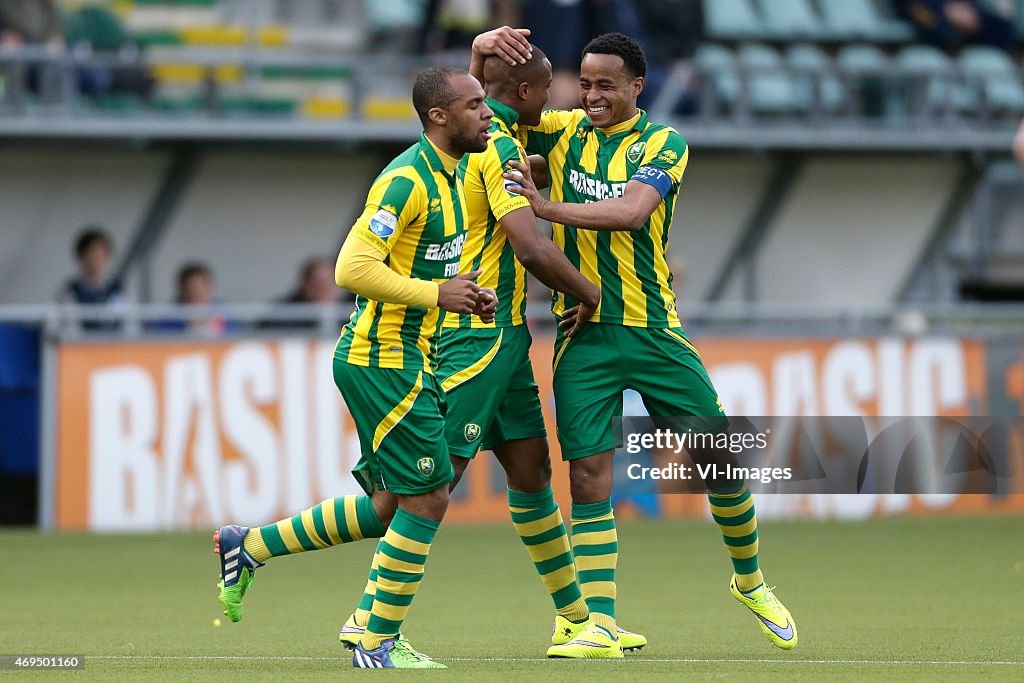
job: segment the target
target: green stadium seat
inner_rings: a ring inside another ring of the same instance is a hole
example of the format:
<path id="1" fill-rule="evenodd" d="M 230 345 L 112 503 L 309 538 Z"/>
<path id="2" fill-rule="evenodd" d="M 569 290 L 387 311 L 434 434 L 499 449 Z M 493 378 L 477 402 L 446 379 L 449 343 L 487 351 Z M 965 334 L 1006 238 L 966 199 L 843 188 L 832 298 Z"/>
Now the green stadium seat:
<path id="1" fill-rule="evenodd" d="M 810 0 L 759 0 L 761 11 L 764 21 L 771 33 L 789 40 L 829 40 L 830 33 L 812 6 Z"/>
<path id="2" fill-rule="evenodd" d="M 846 98 L 843 86 L 835 74 L 832 62 L 822 49 L 813 44 L 797 43 L 787 48 L 784 61 L 793 74 L 802 97 L 810 109 L 833 113 L 840 111 L 844 106 Z"/>
<path id="3" fill-rule="evenodd" d="M 719 40 L 740 40 L 764 37 L 765 27 L 750 0 L 704 0 L 704 13 L 707 35 L 711 38 Z"/>
<path id="4" fill-rule="evenodd" d="M 718 44 L 703 44 L 697 50 L 694 60 L 704 84 L 705 110 L 724 108 L 731 109 L 739 96 L 740 86 L 735 53 L 730 49 Z"/>
<path id="5" fill-rule="evenodd" d="M 749 108 L 753 113 L 773 115 L 799 112 L 808 110 L 809 103 L 802 99 L 795 79 L 784 67 L 781 56 L 775 49 L 761 44 L 745 44 L 740 47 L 738 55 L 745 82 Z"/>
<path id="6" fill-rule="evenodd" d="M 894 60 L 901 74 L 909 83 L 910 108 L 913 112 L 934 114 L 975 107 L 978 99 L 970 95 L 956 78 L 952 61 L 945 52 L 933 46 L 920 44 L 915 44 L 902 47 Z"/>
<path id="7" fill-rule="evenodd" d="M 877 6 L 870 0 L 819 0 L 825 24 L 832 34 L 847 40 L 866 40 L 876 42 L 908 42 L 913 40 L 915 34 L 911 26 L 905 22 L 881 15 Z"/>
<path id="8" fill-rule="evenodd" d="M 882 74 L 889 66 L 889 59 L 879 47 L 873 45 L 859 44 L 842 46 L 837 53 L 837 63 L 844 72 L 857 74 L 872 73 Z"/>
<path id="9" fill-rule="evenodd" d="M 1021 82 L 1021 76 L 1008 54 L 995 48 L 980 46 L 964 48 L 959 57 L 959 66 L 967 81 L 968 87 L 977 90 L 981 97 L 980 106 L 985 110 L 1001 113 L 1019 113 L 1024 111 L 1024 86 Z"/>
<path id="10" fill-rule="evenodd" d="M 892 114 L 899 103 L 894 87 L 899 84 L 893 80 L 890 68 L 892 62 L 878 46 L 865 44 L 843 45 L 837 53 L 836 62 L 845 79 L 850 97 L 848 104 L 853 113 L 870 117 L 884 117 Z"/>

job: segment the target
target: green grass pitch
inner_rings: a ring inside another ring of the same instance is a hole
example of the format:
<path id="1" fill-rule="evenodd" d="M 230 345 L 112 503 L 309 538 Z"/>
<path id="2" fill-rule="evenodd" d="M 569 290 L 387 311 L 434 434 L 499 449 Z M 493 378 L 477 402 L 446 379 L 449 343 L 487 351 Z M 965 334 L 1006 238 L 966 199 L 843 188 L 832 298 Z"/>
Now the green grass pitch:
<path id="1" fill-rule="evenodd" d="M 510 525 L 441 527 L 405 631 L 418 648 L 449 664 L 449 671 L 428 674 L 436 679 L 525 681 L 592 680 L 883 680 L 1024 680 L 1024 627 L 1019 595 L 1024 582 L 1024 517 L 877 520 L 863 523 L 763 522 L 761 559 L 768 578 L 798 621 L 801 643 L 793 653 L 776 650 L 763 637 L 753 617 L 728 595 L 729 564 L 715 527 L 708 521 L 620 522 L 619 622 L 650 637 L 650 647 L 621 661 L 574 662 L 544 659 L 551 623 L 550 603 Z M 371 541 L 273 561 L 260 572 L 247 601 L 244 621 L 215 627 L 217 564 L 208 534 L 128 536 L 47 535 L 33 532 L 0 531 L 0 653 L 85 653 L 86 671 L 60 674 L 98 680 L 129 679 L 199 680 L 220 678 L 301 680 L 390 675 L 351 671 L 351 658 L 337 641 L 337 631 L 360 595 L 373 546 Z"/>

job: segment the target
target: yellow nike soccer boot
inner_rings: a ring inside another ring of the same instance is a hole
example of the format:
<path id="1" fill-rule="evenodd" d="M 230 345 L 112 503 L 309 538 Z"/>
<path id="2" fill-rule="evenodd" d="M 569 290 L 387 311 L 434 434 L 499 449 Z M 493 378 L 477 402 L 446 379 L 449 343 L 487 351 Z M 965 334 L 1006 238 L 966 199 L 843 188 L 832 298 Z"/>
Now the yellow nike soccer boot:
<path id="1" fill-rule="evenodd" d="M 764 633 L 773 644 L 781 649 L 790 650 L 796 648 L 798 641 L 798 637 L 796 625 L 789 611 L 774 595 L 770 587 L 763 585 L 754 591 L 749 597 L 741 592 L 736 585 L 736 578 L 734 574 L 730 584 L 730 590 L 735 599 L 752 611 Z"/>

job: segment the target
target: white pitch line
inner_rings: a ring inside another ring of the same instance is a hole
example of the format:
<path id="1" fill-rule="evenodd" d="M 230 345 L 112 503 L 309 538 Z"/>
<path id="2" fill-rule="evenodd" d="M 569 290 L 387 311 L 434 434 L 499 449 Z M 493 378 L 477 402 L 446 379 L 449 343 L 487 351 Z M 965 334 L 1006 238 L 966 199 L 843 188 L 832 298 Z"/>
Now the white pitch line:
<path id="1" fill-rule="evenodd" d="M 735 664 L 794 664 L 891 665 L 964 666 L 1024 666 L 1024 661 L 980 661 L 958 660 L 860 660 L 838 659 L 834 660 L 792 659 L 749 659 L 731 658 L 711 659 L 683 658 L 646 658 L 627 656 L 623 661 L 658 663 Z M 225 656 L 205 655 L 183 656 L 133 655 L 85 655 L 87 659 L 136 660 L 207 661 L 344 661 L 345 657 L 287 656 Z M 435 658 L 439 661 L 460 662 L 554 662 L 559 660 L 550 658 Z"/>

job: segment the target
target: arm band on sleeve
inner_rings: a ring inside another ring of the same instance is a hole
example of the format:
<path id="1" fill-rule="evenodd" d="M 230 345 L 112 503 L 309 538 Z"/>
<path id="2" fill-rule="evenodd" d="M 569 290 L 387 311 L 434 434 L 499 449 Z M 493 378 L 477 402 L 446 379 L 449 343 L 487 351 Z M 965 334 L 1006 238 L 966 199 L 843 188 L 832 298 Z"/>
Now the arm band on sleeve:
<path id="1" fill-rule="evenodd" d="M 647 165 L 639 168 L 631 179 L 647 184 L 657 190 L 663 199 L 672 187 L 672 180 L 669 174 L 665 171 L 655 166 Z"/>
<path id="2" fill-rule="evenodd" d="M 351 235 L 346 240 L 340 252 L 336 266 L 336 281 L 338 285 L 362 297 L 378 302 L 423 307 L 437 307 L 439 286 L 434 282 L 401 276 L 383 263 L 384 254 L 356 235 Z"/>

